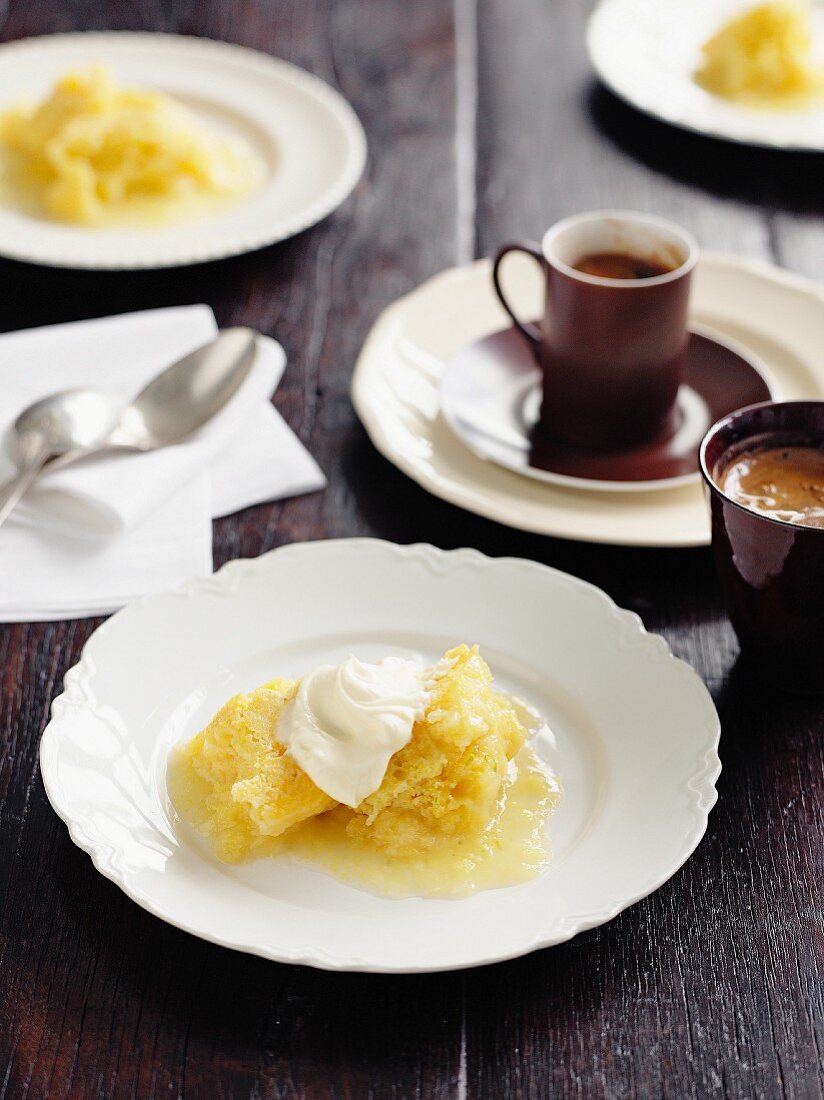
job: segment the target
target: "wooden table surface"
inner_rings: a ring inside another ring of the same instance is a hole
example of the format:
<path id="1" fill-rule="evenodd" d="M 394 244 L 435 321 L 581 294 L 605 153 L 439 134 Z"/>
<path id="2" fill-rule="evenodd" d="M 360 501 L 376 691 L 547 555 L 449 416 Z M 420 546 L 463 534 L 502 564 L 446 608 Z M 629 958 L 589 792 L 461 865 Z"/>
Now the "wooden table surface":
<path id="1" fill-rule="evenodd" d="M 249 323 L 280 339 L 290 358 L 276 403 L 330 476 L 325 493 L 245 511 L 215 525 L 215 565 L 293 541 L 362 534 L 534 558 L 592 581 L 659 631 L 707 682 L 721 714 L 723 772 L 707 836 L 687 865 L 658 892 L 602 928 L 522 960 L 466 972 L 412 977 L 330 974 L 270 963 L 200 942 L 146 914 L 97 873 L 51 810 L 38 773 L 37 747 L 51 701 L 97 621 L 7 625 L 0 638 L 0 1100 L 28 1097 L 457 1097 L 817 1097 L 822 1095 L 822 838 L 824 706 L 779 695 L 748 678 L 720 603 L 708 550 L 633 550 L 575 544 L 513 532 L 429 497 L 375 453 L 353 412 L 347 394 L 354 358 L 382 307 L 442 268 L 490 253 L 503 240 L 535 234 L 563 215 L 590 207 L 625 206 L 666 214 L 690 227 L 704 246 L 759 257 L 824 280 L 824 159 L 735 148 L 678 132 L 639 116 L 593 84 L 583 47 L 587 0 L 136 0 L 12 1 L 0 29 L 5 38 L 82 29 L 140 29 L 203 35 L 256 47 L 304 66 L 340 89 L 363 119 L 370 145 L 369 169 L 353 197 L 325 223 L 283 244 L 243 258 L 175 272 L 99 275 L 0 264 L 0 327 L 7 329 L 183 302 L 208 302 L 222 324 Z"/>

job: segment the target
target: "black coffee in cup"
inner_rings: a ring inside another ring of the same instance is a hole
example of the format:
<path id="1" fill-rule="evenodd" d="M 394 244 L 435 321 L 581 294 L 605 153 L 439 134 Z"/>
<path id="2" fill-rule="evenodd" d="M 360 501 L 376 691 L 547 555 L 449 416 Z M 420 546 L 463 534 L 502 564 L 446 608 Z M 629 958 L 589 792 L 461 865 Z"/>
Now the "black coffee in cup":
<path id="1" fill-rule="evenodd" d="M 669 264 L 655 258 L 646 257 L 625 252 L 594 252 L 584 256 L 572 265 L 577 270 L 585 274 L 602 278 L 621 280 L 648 279 L 666 274 L 678 267 L 682 261 Z"/>

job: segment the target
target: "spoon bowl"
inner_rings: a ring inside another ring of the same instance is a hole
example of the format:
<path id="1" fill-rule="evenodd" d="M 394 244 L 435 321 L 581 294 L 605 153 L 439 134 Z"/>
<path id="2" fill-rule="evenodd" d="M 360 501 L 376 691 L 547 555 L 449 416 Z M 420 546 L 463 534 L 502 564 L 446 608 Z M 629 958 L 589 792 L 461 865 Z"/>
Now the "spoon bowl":
<path id="1" fill-rule="evenodd" d="M 24 468 L 35 463 L 42 456 L 57 456 L 81 449 L 85 450 L 103 443 L 118 424 L 122 402 L 114 395 L 87 389 L 77 389 L 54 394 L 40 400 L 25 409 L 14 422 L 10 439 L 19 467 Z"/>
<path id="2" fill-rule="evenodd" d="M 223 408 L 240 387 L 251 369 L 256 347 L 256 332 L 248 328 L 236 327 L 221 331 L 216 339 L 174 363 L 149 383 L 122 412 L 118 428 L 111 438 L 112 445 L 143 450 L 150 450 L 180 442 L 198 430 Z"/>

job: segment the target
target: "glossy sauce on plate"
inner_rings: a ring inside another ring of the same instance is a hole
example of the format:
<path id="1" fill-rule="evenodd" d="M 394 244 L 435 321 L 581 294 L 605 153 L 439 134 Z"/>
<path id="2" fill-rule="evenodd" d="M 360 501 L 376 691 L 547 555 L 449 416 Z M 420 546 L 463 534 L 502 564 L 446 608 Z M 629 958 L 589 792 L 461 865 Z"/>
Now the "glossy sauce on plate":
<path id="1" fill-rule="evenodd" d="M 546 818 L 560 798 L 561 789 L 557 778 L 528 745 L 510 762 L 509 777 L 495 818 L 482 831 L 445 840 L 413 860 L 394 859 L 374 846 L 355 843 L 345 830 L 351 814 L 343 805 L 292 827 L 285 835 L 273 838 L 259 854 L 265 856 L 288 855 L 325 871 L 346 882 L 387 897 L 463 897 L 485 889 L 514 885 L 539 875 L 549 863 L 551 853 L 546 830 Z M 171 756 L 166 782 L 174 806 L 184 819 L 198 822 L 210 789 L 191 770 L 182 765 L 180 756 Z"/>
<path id="2" fill-rule="evenodd" d="M 310 820 L 291 831 L 285 850 L 301 860 L 317 866 L 347 882 L 385 896 L 463 897 L 485 889 L 514 885 L 534 877 L 548 866 L 550 851 L 546 833 L 546 817 L 561 795 L 558 781 L 527 746 L 510 763 L 511 780 L 502 797 L 498 815 L 481 833 L 459 836 L 441 843 L 413 861 L 393 859 L 371 845 L 355 845 L 345 832 L 348 817 L 335 809 Z"/>

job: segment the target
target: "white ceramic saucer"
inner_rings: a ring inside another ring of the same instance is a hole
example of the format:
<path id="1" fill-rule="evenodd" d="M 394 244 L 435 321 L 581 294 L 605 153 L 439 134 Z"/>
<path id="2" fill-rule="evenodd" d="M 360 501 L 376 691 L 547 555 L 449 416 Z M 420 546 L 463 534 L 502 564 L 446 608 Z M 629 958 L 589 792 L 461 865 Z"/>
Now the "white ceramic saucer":
<path id="1" fill-rule="evenodd" d="M 266 168 L 263 184 L 249 196 L 202 221 L 153 228 L 93 229 L 62 224 L 0 206 L 0 255 L 39 264 L 71 268 L 116 269 L 158 268 L 203 262 L 250 251 L 291 236 L 320 221 L 344 201 L 362 175 L 366 153 L 365 134 L 353 110 L 335 90 L 298 67 L 246 48 L 206 39 L 152 33 L 110 32 L 54 35 L 0 44 L 0 111 L 25 96 L 39 98 L 47 94 L 56 79 L 67 71 L 102 61 L 110 63 L 121 82 L 167 91 L 190 107 L 212 128 L 244 138 Z"/>
<path id="2" fill-rule="evenodd" d="M 514 327 L 470 344 L 450 360 L 440 382 L 442 415 L 463 442 L 477 455 L 527 477 L 557 485 L 606 492 L 646 492 L 677 487 L 700 481 L 698 451 L 705 433 L 714 422 L 735 409 L 779 396 L 775 385 L 769 386 L 766 370 L 744 346 L 719 336 L 706 327 L 692 324 L 683 379 L 676 403 L 674 429 L 651 442 L 609 454 L 593 454 L 546 440 L 535 444 L 534 427 L 538 420 L 541 400 L 541 376 L 532 351 Z"/>
<path id="3" fill-rule="evenodd" d="M 699 61 L 701 45 L 727 21 L 748 6 L 740 0 L 602 0 L 588 22 L 587 43 L 590 59 L 601 80 L 615 93 L 635 107 L 666 122 L 717 138 L 778 149 L 817 151 L 824 150 L 824 100 L 803 109 L 787 110 L 758 110 L 711 95 L 696 84 L 692 76 Z M 812 25 L 819 54 L 824 53 L 824 7 L 820 4 L 810 4 Z"/>
<path id="4" fill-rule="evenodd" d="M 41 743 L 41 771 L 49 800 L 100 871 L 156 916 L 207 940 L 277 960 L 334 969 L 403 972 L 453 969 L 497 961 L 567 940 L 579 931 L 605 922 L 667 880 L 698 845 L 717 794 L 719 720 L 707 690 L 693 670 L 672 655 L 663 639 L 646 633 L 637 615 L 618 609 L 603 591 L 534 562 L 368 540 L 332 540 L 288 546 L 255 560 L 239 561 L 174 593 L 147 598 L 118 612 L 89 638 L 79 664 L 69 671 Z M 235 866 L 222 865 L 174 814 L 165 788 L 166 761 L 173 745 L 192 736 L 234 692 L 249 690 L 277 675 L 297 677 L 323 661 L 342 659 L 349 651 L 364 657 L 416 653 L 433 660 L 458 641 L 479 642 L 499 685 L 538 706 L 553 730 L 536 747 L 561 777 L 565 794 L 549 825 L 554 857 L 545 874 L 524 884 L 455 900 L 380 898 L 284 857 Z"/>
<path id="5" fill-rule="evenodd" d="M 597 492 L 536 481 L 497 466 L 473 454 L 452 431 L 441 413 L 439 387 L 447 363 L 464 347 L 510 324 L 494 293 L 489 260 L 444 271 L 386 309 L 374 325 L 361 352 L 353 378 L 352 395 L 355 407 L 375 446 L 402 471 L 437 496 L 486 517 L 522 529 L 569 539 L 635 546 L 696 546 L 709 544 L 709 523 L 700 485 L 695 482 L 656 492 Z M 762 363 L 774 391 L 783 399 L 824 398 L 824 292 L 815 284 L 765 264 L 705 252 L 694 273 L 690 322 L 706 325 L 723 338 L 739 342 Z M 507 288 L 521 316 L 539 316 L 542 296 L 541 272 L 526 258 L 514 256 L 508 261 Z"/>

